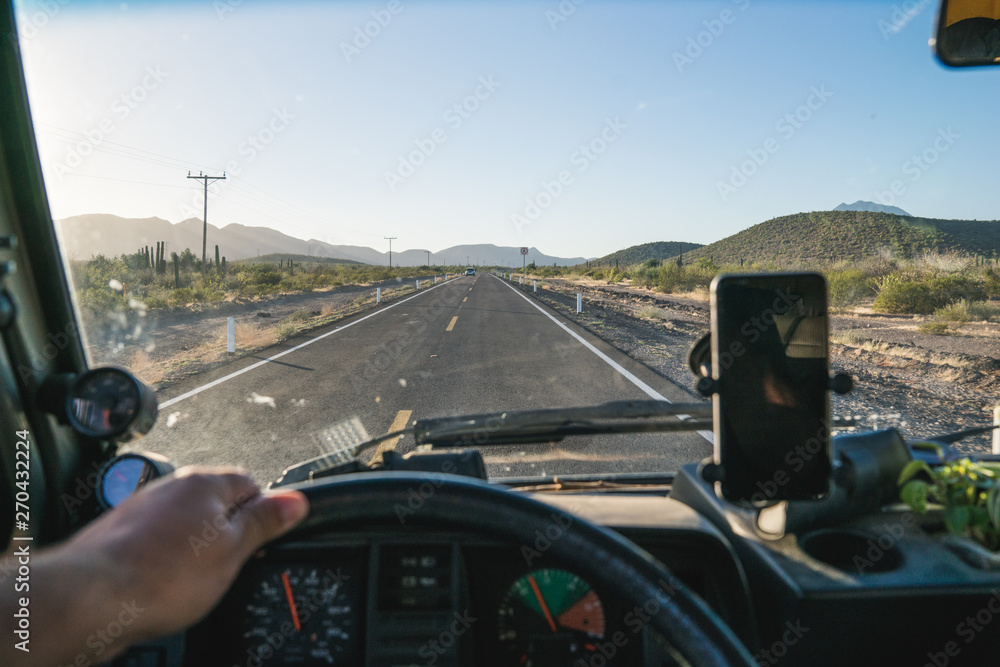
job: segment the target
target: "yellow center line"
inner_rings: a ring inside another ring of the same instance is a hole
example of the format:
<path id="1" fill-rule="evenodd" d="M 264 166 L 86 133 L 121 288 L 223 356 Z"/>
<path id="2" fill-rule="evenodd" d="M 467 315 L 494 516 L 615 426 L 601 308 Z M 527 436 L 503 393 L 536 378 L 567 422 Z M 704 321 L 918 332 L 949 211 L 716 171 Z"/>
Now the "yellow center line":
<path id="1" fill-rule="evenodd" d="M 464 297 L 466 298 L 463 298 L 463 303 L 466 302 L 468 297 Z"/>
<path id="2" fill-rule="evenodd" d="M 448 332 L 452 331 L 455 325 L 458 318 L 458 316 L 454 316 L 446 328 L 447 333 Z"/>
<path id="3" fill-rule="evenodd" d="M 412 412 L 411 410 L 400 410 L 390 426 L 387 432 L 393 432 L 403 429 L 409 422 Z M 399 435 L 381 443 L 372 458 L 371 463 L 381 462 L 383 452 L 394 449 L 399 440 Z"/>

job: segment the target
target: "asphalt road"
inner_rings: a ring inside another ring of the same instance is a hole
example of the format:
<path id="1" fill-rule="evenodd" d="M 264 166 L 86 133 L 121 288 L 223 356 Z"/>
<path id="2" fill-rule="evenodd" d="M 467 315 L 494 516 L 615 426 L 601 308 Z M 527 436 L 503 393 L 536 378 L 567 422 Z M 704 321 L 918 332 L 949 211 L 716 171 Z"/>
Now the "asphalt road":
<path id="1" fill-rule="evenodd" d="M 370 312 L 290 340 L 257 355 L 240 359 L 162 391 L 156 428 L 134 447 L 164 454 L 178 464 L 227 464 L 245 467 L 262 484 L 274 479 L 288 466 L 323 453 L 318 434 L 335 432 L 355 417 L 371 437 L 392 431 L 417 418 L 512 410 L 576 406 L 660 396 L 675 402 L 688 402 L 690 396 L 659 375 L 561 317 L 498 277 L 483 274 L 456 278 Z M 538 445 L 493 446 L 482 449 L 491 477 L 585 473 L 670 471 L 711 454 L 711 444 L 697 432 L 631 436 L 591 436 Z M 405 453 L 414 447 L 411 437 L 384 444 Z"/>

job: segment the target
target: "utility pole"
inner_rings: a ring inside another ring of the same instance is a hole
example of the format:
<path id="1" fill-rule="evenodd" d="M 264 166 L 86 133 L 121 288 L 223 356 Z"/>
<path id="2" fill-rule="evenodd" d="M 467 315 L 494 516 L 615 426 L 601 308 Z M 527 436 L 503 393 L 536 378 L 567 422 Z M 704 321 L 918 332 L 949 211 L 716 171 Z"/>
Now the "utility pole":
<path id="1" fill-rule="evenodd" d="M 429 250 L 424 252 L 428 253 L 427 254 L 427 266 L 430 266 L 430 261 L 429 256 L 430 258 L 430 254 Z"/>
<path id="2" fill-rule="evenodd" d="M 188 179 L 203 180 L 204 192 L 203 234 L 202 272 L 202 276 L 205 276 L 207 265 L 207 188 L 209 180 L 226 180 L 225 171 L 221 177 L 214 177 L 203 175 L 200 171 L 198 176 L 192 176 L 189 170 Z"/>
<path id="3" fill-rule="evenodd" d="M 384 237 L 384 239 L 389 240 L 389 264 L 390 270 L 392 267 L 392 257 L 391 244 L 392 240 L 398 239 L 396 238 L 398 237 Z"/>

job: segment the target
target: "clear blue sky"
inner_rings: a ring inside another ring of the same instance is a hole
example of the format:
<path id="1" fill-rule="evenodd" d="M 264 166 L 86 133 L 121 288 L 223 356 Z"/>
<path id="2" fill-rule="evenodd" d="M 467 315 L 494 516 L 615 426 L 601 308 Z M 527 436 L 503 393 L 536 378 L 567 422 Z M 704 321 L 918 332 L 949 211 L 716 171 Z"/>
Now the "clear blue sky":
<path id="1" fill-rule="evenodd" d="M 708 243 L 775 216 L 875 198 L 899 180 L 903 191 L 892 202 L 917 216 L 974 219 L 998 219 L 994 180 L 1000 69 L 948 70 L 934 61 L 928 46 L 937 2 L 907 2 L 914 15 L 902 16 L 903 2 L 633 2 L 588 0 L 561 17 L 559 1 L 311 3 L 208 2 L 109 3 L 53 0 L 49 3 L 19 2 L 22 50 L 54 216 L 102 212 L 177 221 L 202 212 L 195 182 L 184 179 L 189 168 L 215 174 L 235 165 L 238 172 L 209 202 L 209 222 L 269 226 L 295 236 L 385 249 L 384 235 L 399 237 L 392 247 L 438 250 L 461 242 L 535 246 L 548 254 L 596 256 L 636 243 L 670 239 Z M 417 142 L 435 147 L 412 172 L 398 170 L 400 158 L 418 150 Z M 362 49 L 354 46 L 357 32 L 376 19 L 386 22 Z M 450 109 L 478 91 L 464 118 Z M 732 173 L 755 154 L 763 165 L 743 164 L 745 182 Z M 926 151 L 933 165 L 909 162 Z M 684 53 L 699 38 L 706 47 Z M 589 143 L 602 154 L 578 152 Z"/>

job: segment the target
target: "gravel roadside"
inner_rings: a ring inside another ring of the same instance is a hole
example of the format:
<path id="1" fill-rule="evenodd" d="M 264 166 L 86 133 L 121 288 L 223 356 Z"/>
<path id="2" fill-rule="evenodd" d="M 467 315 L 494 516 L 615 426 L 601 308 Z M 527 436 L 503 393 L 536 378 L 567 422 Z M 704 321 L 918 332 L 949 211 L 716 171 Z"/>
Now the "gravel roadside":
<path id="1" fill-rule="evenodd" d="M 918 333 L 920 317 L 879 315 L 863 307 L 849 313 L 831 316 L 831 371 L 851 374 L 856 386 L 848 396 L 832 395 L 831 410 L 834 417 L 853 418 L 858 425 L 848 431 L 870 431 L 894 426 L 909 440 L 992 424 L 992 408 L 1000 399 L 1000 325 L 993 323 L 967 324 L 959 335 L 933 336 Z M 558 279 L 543 279 L 534 296 L 619 349 L 690 392 L 693 399 L 701 398 L 694 390 L 695 380 L 686 363 L 691 345 L 709 329 L 709 305 L 706 299 L 667 295 L 618 285 L 580 284 Z M 973 436 L 954 445 L 963 452 L 990 452 L 991 435 Z M 575 313 L 577 292 L 584 294 L 584 313 Z M 530 279 L 522 289 L 532 294 Z"/>

